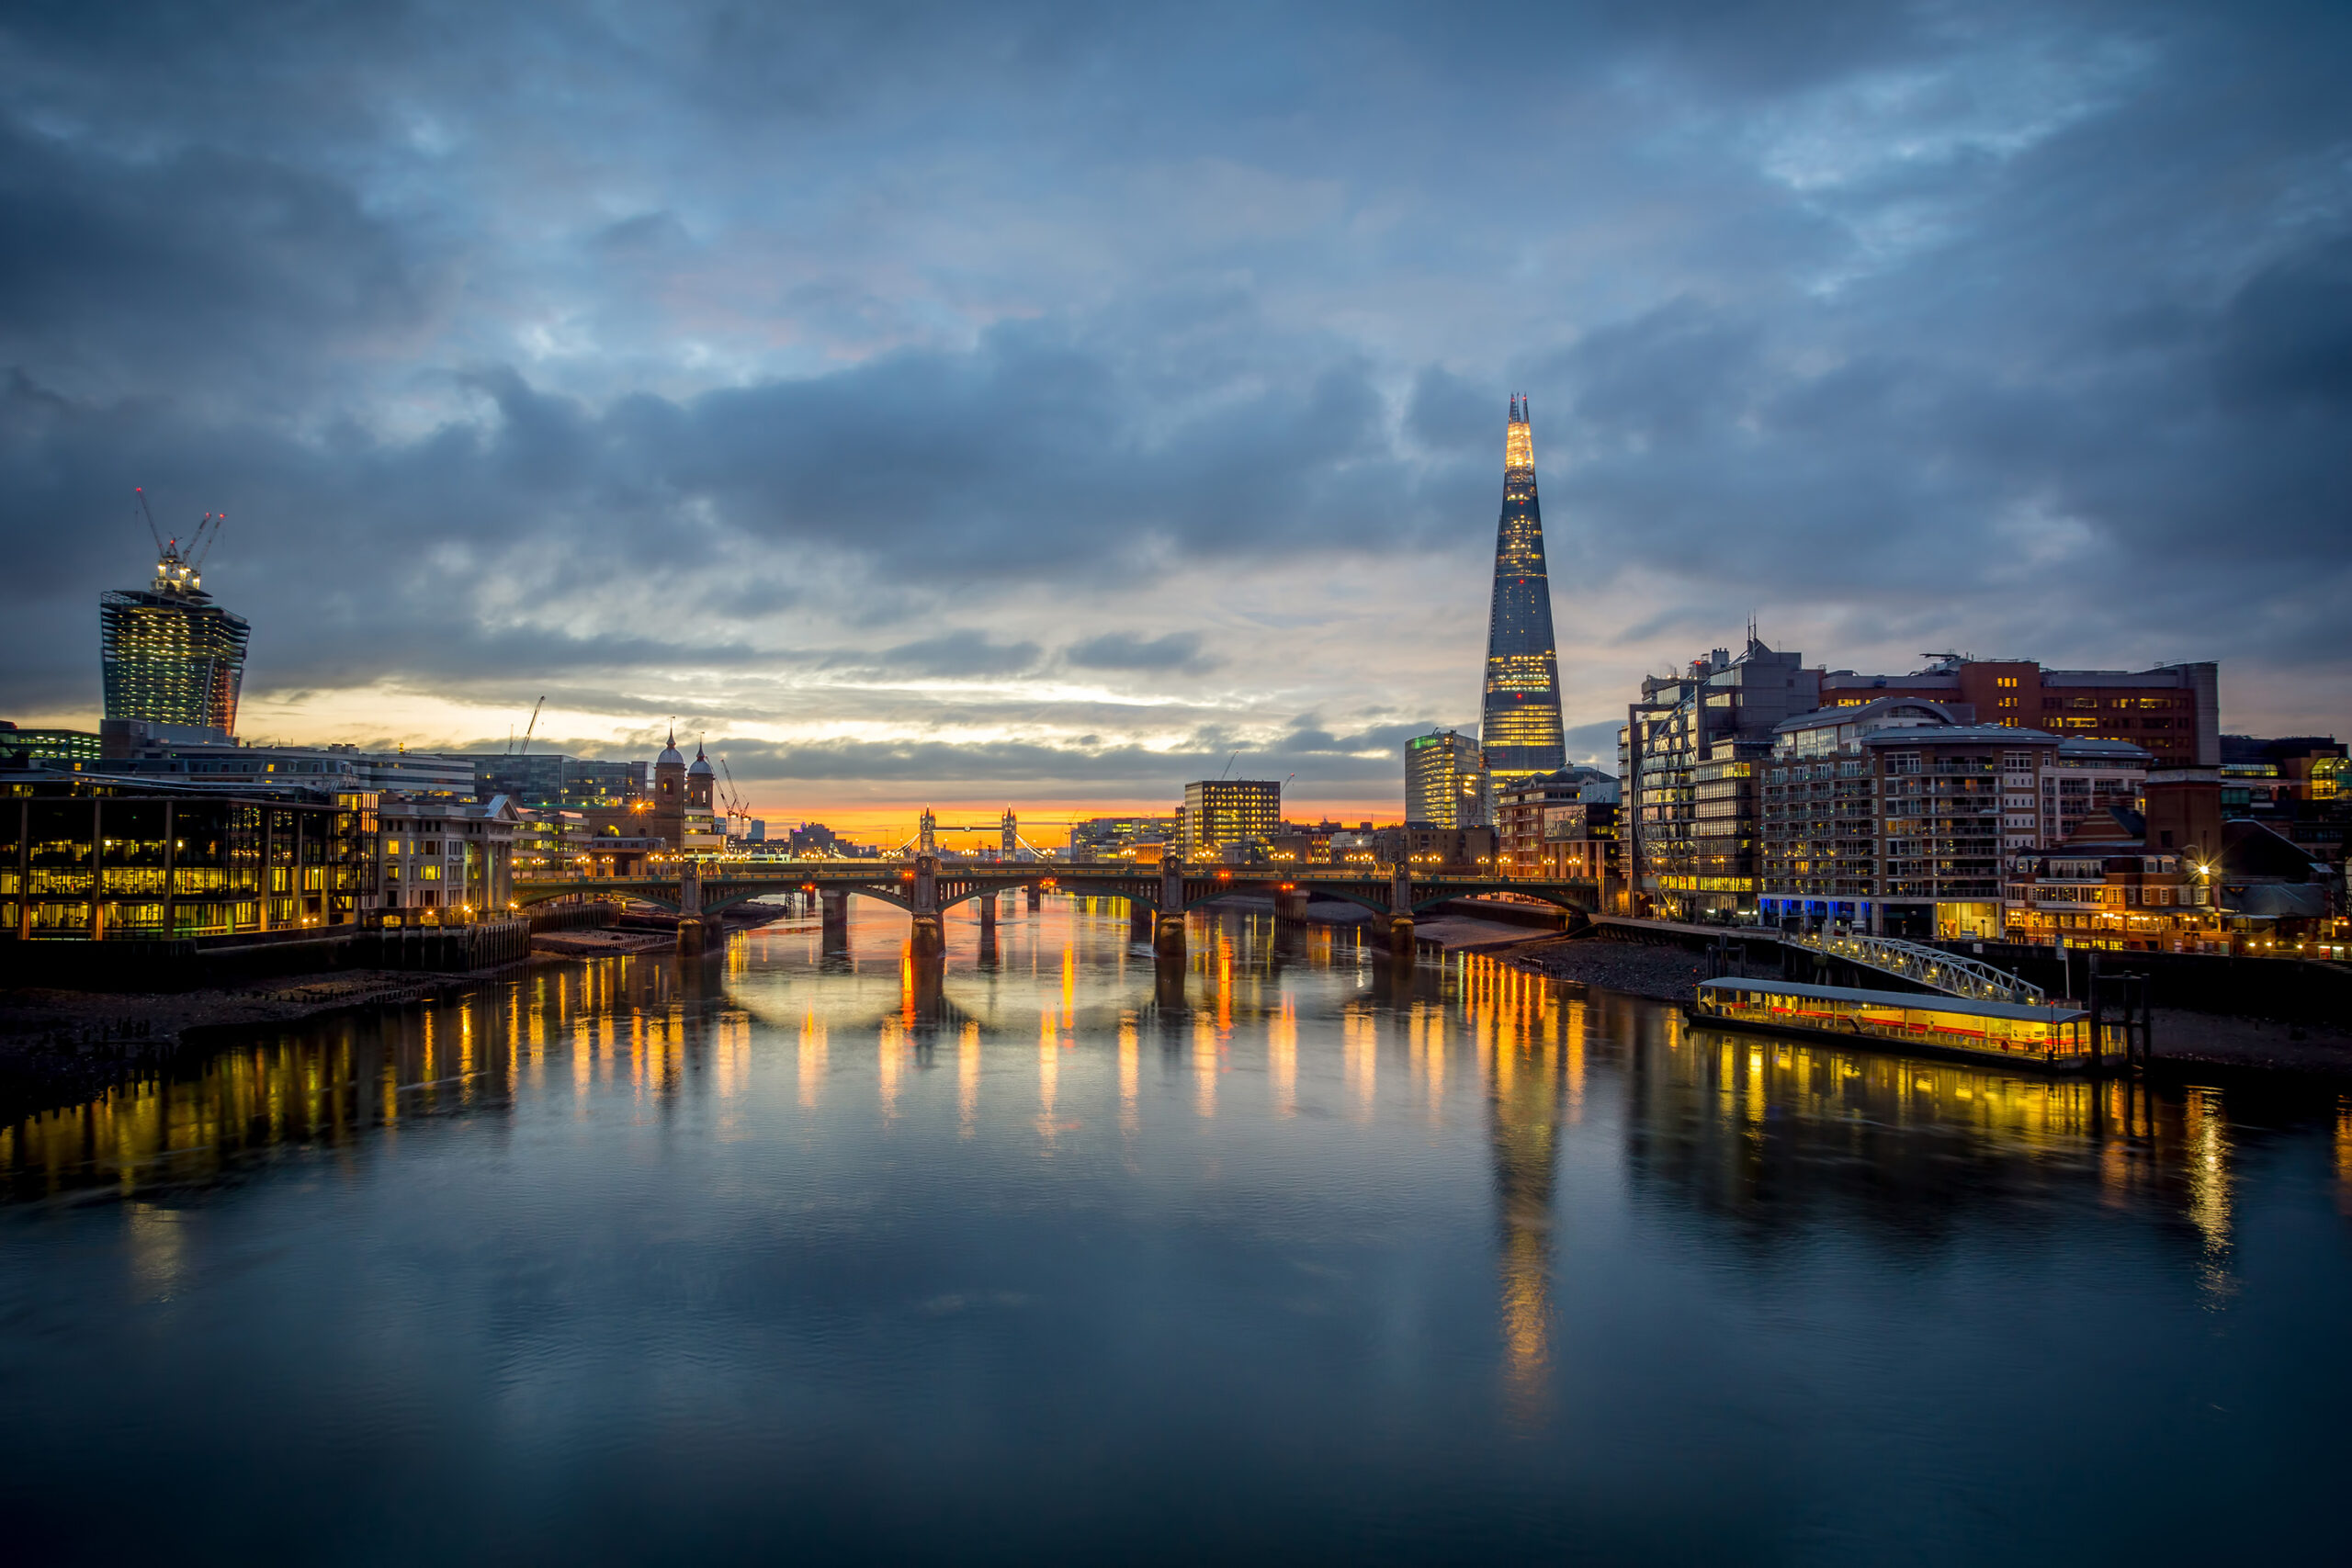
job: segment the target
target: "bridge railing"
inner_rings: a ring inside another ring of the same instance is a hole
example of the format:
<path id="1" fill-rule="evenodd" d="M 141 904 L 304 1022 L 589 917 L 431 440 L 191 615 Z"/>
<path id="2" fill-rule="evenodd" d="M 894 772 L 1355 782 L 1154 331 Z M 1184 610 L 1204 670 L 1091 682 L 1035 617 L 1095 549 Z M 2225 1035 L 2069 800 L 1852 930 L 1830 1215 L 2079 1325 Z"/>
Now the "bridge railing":
<path id="1" fill-rule="evenodd" d="M 1784 942 L 1905 978 L 1947 994 L 1974 999 L 2039 1006 L 2048 1001 L 2041 989 L 2014 975 L 1981 962 L 1894 938 L 1836 932 L 1783 933 Z"/>

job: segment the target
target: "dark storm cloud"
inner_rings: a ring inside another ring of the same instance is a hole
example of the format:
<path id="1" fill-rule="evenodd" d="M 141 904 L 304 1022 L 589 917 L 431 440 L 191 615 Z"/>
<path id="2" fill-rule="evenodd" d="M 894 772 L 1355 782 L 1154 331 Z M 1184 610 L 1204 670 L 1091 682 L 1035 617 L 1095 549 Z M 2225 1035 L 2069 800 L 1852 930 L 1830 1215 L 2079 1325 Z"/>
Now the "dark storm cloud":
<path id="1" fill-rule="evenodd" d="M 1184 571 L 1292 583 L 1310 616 L 1348 558 L 1387 563 L 1375 592 L 1398 607 L 1490 545 L 1502 398 L 1532 393 L 1562 626 L 1589 642 L 1682 656 L 1729 638 L 1749 611 L 1893 645 L 1959 637 L 2052 660 L 2218 656 L 2352 681 L 2336 608 L 2352 579 L 2352 224 L 2344 7 L 1766 6 L 1712 0 L 1685 6 L 1187 10 L 1067 6 L 333 9 L 17 6 L 0 25 L 1 705 L 60 709 L 89 699 L 95 592 L 135 581 L 144 543 L 126 502 L 142 482 L 174 520 L 231 512 L 214 582 L 257 620 L 255 683 L 326 692 L 385 674 L 453 694 L 579 673 L 616 716 L 673 704 L 695 670 L 805 668 L 934 680 L 1086 670 L 1106 677 L 1276 677 L 1200 630 L 1203 604 L 1114 605 Z M 1352 659 L 1376 685 L 1403 649 L 1370 642 Z"/>

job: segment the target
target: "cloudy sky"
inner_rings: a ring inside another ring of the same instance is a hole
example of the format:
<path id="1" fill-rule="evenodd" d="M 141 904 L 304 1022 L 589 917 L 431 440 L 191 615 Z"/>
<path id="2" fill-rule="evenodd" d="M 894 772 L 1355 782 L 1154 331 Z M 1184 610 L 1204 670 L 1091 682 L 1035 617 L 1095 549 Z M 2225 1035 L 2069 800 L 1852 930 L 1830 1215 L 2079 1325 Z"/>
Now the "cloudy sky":
<path id="1" fill-rule="evenodd" d="M 95 724 L 97 592 L 143 581 L 150 553 L 130 491 L 143 484 L 169 524 L 229 513 L 207 585 L 255 625 L 243 729 L 256 739 L 500 745 L 544 693 L 540 736 L 581 755 L 644 755 L 668 722 L 708 739 L 765 815 L 884 824 L 920 804 L 1057 814 L 1163 803 L 1202 773 L 1286 777 L 1302 809 L 1396 812 L 1401 739 L 1433 723 L 1475 724 L 1507 395 L 1531 394 L 1573 750 L 1600 759 L 1637 677 L 1761 630 L 1831 668 L 1910 670 L 1931 649 L 2109 667 L 2217 657 L 2230 729 L 2352 729 L 2352 8 L 2338 4 L 1374 6 L 696 5 L 11 6 L 0 26 L 0 717 Z"/>

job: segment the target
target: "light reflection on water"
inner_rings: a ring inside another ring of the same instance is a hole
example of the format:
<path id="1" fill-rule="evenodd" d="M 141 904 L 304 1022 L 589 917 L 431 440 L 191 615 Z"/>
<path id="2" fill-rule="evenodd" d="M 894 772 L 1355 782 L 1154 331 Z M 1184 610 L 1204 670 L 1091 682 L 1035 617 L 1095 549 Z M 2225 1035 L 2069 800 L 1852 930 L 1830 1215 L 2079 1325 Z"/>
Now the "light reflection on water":
<path id="1" fill-rule="evenodd" d="M 225 1554 L 260 1473 L 297 1478 L 318 1528 L 365 1516 L 375 1532 L 343 1556 L 487 1555 L 526 1527 L 545 1551 L 602 1560 L 695 1542 L 844 1553 L 1439 1556 L 1532 1544 L 1622 1556 L 1871 1559 L 1890 1538 L 1931 1559 L 2181 1551 L 2200 1526 L 2163 1513 L 2167 1494 L 2267 1499 L 2215 1549 L 2301 1544 L 2340 1457 L 2352 1106 L 2332 1093 L 2053 1083 L 1689 1026 L 1669 1008 L 1563 988 L 1475 958 L 1395 976 L 1332 931 L 1279 931 L 1264 918 L 1198 918 L 1181 969 L 1127 945 L 1124 913 L 1053 901 L 1007 912 L 993 943 L 959 919 L 944 965 L 906 952 L 900 918 L 860 908 L 846 954 L 802 921 L 740 938 L 709 970 L 639 957 L 541 971 L 458 1001 L 325 1021 L 0 1131 L 0 1416 L 44 1439 L 0 1486 L 28 1540 L 96 1558 L 71 1521 L 124 1503 L 105 1477 L 127 1443 L 175 1455 L 130 1494 Z M 233 1439 L 207 1446 L 186 1436 L 222 1406 L 249 1412 Z M 437 1499 L 428 1513 L 381 1504 L 406 1485 Z"/>

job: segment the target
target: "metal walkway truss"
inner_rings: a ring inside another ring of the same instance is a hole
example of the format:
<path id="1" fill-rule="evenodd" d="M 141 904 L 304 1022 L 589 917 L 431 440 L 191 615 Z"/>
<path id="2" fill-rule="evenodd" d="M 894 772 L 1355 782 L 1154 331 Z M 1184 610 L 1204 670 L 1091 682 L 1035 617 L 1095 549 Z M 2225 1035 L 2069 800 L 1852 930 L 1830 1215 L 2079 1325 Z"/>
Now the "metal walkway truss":
<path id="1" fill-rule="evenodd" d="M 1782 942 L 1883 972 L 1956 997 L 2034 1006 L 2046 1005 L 2048 999 L 2041 989 L 2006 971 L 1932 947 L 1892 938 L 1863 935 L 1815 933 L 1783 933 Z"/>

